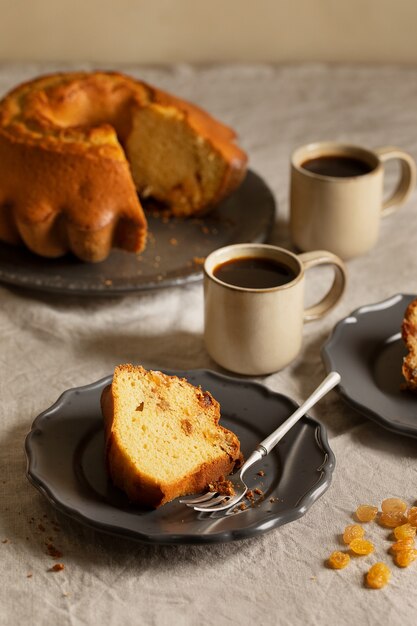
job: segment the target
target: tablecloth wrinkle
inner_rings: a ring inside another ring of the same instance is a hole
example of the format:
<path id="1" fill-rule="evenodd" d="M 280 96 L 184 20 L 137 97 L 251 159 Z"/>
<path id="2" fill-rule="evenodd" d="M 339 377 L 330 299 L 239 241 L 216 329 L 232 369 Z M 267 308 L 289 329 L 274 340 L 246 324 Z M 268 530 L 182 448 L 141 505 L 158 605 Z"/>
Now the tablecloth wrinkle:
<path id="1" fill-rule="evenodd" d="M 390 533 L 376 524 L 366 525 L 367 536 L 375 543 L 375 555 L 352 559 L 346 570 L 332 571 L 324 563 L 331 551 L 343 548 L 340 535 L 360 503 L 378 504 L 388 496 L 401 496 L 410 504 L 417 500 L 417 440 L 391 433 L 349 407 L 334 390 L 310 412 L 327 427 L 330 444 L 337 459 L 331 487 L 302 518 L 256 538 L 225 544 L 198 546 L 162 546 L 142 544 L 95 531 L 60 514 L 26 481 L 23 442 L 34 418 L 70 387 L 85 385 L 111 373 L 117 363 L 132 362 L 151 367 L 183 369 L 210 368 L 221 371 L 207 355 L 202 338 L 204 312 L 202 282 L 187 286 L 115 298 L 66 297 L 0 286 L 0 503 L 0 625 L 71 625 L 217 626 L 252 623 L 267 626 L 381 626 L 414 626 L 417 612 L 417 565 L 400 571 L 387 553 Z M 417 159 L 417 67 L 313 64 L 274 64 L 142 67 L 137 65 L 107 67 L 122 70 L 201 105 L 236 129 L 243 147 L 249 152 L 250 167 L 266 181 L 277 199 L 277 217 L 269 241 L 293 250 L 289 237 L 289 158 L 296 146 L 317 140 L 339 140 L 371 147 L 397 145 Z M 404 207 L 382 221 L 378 243 L 368 255 L 348 261 L 348 283 L 343 299 L 323 320 L 305 325 L 302 352 L 285 370 L 257 380 L 301 403 L 325 375 L 319 351 L 337 322 L 362 305 L 381 301 L 397 293 L 417 293 L 417 190 Z M 0 95 L 18 83 L 45 72 L 94 68 L 91 64 L 0 63 Z M 392 581 L 383 591 L 372 591 L 364 587 L 364 573 L 378 559 L 392 566 Z M 329 276 L 311 269 L 308 274 L 308 298 L 317 298 Z M 396 167 L 387 169 L 386 192 L 396 183 Z M 63 555 L 56 560 L 48 553 L 48 541 Z M 65 564 L 62 572 L 49 571 L 56 561 Z"/>

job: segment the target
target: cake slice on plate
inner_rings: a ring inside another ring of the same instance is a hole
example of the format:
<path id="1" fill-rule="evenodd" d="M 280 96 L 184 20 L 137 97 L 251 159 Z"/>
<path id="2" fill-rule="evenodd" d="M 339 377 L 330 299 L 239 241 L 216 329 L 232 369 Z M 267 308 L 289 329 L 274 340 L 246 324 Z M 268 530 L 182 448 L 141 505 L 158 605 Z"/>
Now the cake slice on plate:
<path id="1" fill-rule="evenodd" d="M 408 306 L 406 310 L 402 324 L 402 337 L 408 350 L 408 354 L 404 359 L 402 368 L 402 372 L 406 382 L 405 387 L 410 390 L 417 391 L 417 297 Z"/>
<path id="2" fill-rule="evenodd" d="M 116 367 L 112 383 L 102 391 L 101 405 L 105 423 L 106 455 L 107 468 L 114 484 L 125 491 L 131 501 L 148 507 L 158 507 L 181 495 L 196 493 L 206 489 L 210 483 L 220 480 L 232 472 L 236 464 L 240 462 L 240 443 L 235 434 L 219 425 L 220 406 L 210 393 L 192 385 L 182 378 L 166 375 L 158 371 L 147 371 L 142 367 L 127 364 Z"/>

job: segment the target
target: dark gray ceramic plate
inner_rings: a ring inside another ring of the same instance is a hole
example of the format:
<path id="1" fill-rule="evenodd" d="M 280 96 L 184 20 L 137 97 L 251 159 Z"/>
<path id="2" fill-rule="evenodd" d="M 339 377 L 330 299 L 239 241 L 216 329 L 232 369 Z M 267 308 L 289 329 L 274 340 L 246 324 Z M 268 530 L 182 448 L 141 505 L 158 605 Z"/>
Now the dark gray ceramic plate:
<path id="1" fill-rule="evenodd" d="M 152 543 L 205 543 L 222 542 L 246 538 L 265 532 L 302 516 L 329 486 L 335 462 L 323 425 L 306 416 L 290 431 L 271 454 L 259 463 L 248 477 L 250 488 L 260 487 L 264 494 L 252 508 L 227 515 L 198 513 L 175 500 L 155 511 L 144 510 L 129 504 L 126 496 L 109 482 L 103 460 L 104 441 L 99 400 L 102 390 L 112 380 L 110 376 L 95 383 L 65 392 L 53 406 L 38 416 L 26 440 L 26 451 L 28 462 L 27 477 L 55 507 L 75 519 L 100 530 Z M 271 392 L 259 384 L 238 380 L 206 370 L 176 371 L 164 371 L 184 377 L 192 383 L 212 392 L 222 407 L 222 424 L 236 432 L 241 441 L 243 453 L 247 456 L 261 440 L 287 418 L 297 405 L 287 397 Z M 260 477 L 257 472 L 263 468 L 265 477 Z"/>
<path id="2" fill-rule="evenodd" d="M 275 201 L 272 193 L 264 181 L 250 170 L 241 186 L 204 218 L 183 220 L 177 219 L 164 220 L 154 215 L 148 215 L 149 231 L 148 244 L 144 253 L 137 255 L 114 249 L 106 260 L 97 264 L 83 263 L 71 255 L 58 259 L 44 259 L 23 248 L 8 245 L 0 242 L 0 282 L 42 291 L 86 295 L 121 295 L 142 290 L 177 285 L 200 280 L 202 276 L 202 261 L 211 251 L 222 246 L 242 242 L 265 242 L 274 222 L 276 209 Z"/>
<path id="3" fill-rule="evenodd" d="M 407 306 L 417 296 L 398 294 L 384 301 L 357 309 L 336 325 L 332 334 L 322 349 L 322 356 L 327 371 L 336 370 L 341 374 L 341 382 L 338 389 L 342 397 L 349 405 L 389 430 L 417 438 L 417 396 L 400 388 L 404 382 L 401 371 L 403 358 L 407 352 L 401 337 L 401 324 Z"/>

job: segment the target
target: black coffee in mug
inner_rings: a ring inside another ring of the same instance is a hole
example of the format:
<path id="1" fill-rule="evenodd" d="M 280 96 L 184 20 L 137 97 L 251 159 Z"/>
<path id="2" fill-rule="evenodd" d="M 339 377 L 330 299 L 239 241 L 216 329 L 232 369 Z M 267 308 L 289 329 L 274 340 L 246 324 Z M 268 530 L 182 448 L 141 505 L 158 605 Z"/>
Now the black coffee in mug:
<path id="1" fill-rule="evenodd" d="M 290 267 L 267 257 L 260 257 L 249 256 L 245 257 L 238 257 L 219 264 L 213 270 L 213 276 L 227 284 L 239 287 L 253 289 L 264 289 L 276 287 L 284 285 L 295 279 L 297 275 Z"/>
<path id="2" fill-rule="evenodd" d="M 335 177 L 352 177 L 359 176 L 370 173 L 374 168 L 365 161 L 357 158 L 339 155 L 326 155 L 309 159 L 301 164 L 302 168 L 306 170 L 319 175 Z"/>

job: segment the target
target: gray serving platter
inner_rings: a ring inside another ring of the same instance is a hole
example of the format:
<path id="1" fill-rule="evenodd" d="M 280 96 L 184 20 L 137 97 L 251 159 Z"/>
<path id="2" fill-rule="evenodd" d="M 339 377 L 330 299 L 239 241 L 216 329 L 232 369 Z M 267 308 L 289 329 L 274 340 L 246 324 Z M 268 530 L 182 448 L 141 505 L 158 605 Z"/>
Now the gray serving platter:
<path id="1" fill-rule="evenodd" d="M 264 242 L 272 229 L 276 214 L 276 204 L 273 194 L 263 179 L 252 171 L 248 171 L 246 178 L 238 189 L 205 217 L 186 219 L 166 219 L 155 211 L 147 212 L 149 234 L 146 250 L 140 255 L 119 250 L 113 250 L 105 261 L 96 264 L 84 263 L 69 254 L 59 259 L 46 259 L 31 253 L 26 248 L 0 243 L 0 282 L 41 291 L 92 296 L 121 295 L 145 290 L 178 285 L 201 280 L 202 276 L 202 263 L 205 257 L 216 248 L 235 243 L 246 242 Z"/>
<path id="2" fill-rule="evenodd" d="M 327 372 L 335 370 L 341 375 L 341 382 L 337 388 L 344 401 L 365 416 L 391 431 L 417 438 L 417 395 L 403 389 L 402 364 L 406 349 L 401 337 L 401 326 L 405 311 L 409 303 L 417 297 L 409 294 L 397 294 L 381 302 L 364 306 L 354 311 L 336 325 L 331 336 L 322 348 L 322 356 Z"/>
<path id="3" fill-rule="evenodd" d="M 309 416 L 302 418 L 284 438 L 272 453 L 256 465 L 248 476 L 249 487 L 262 489 L 262 495 L 258 495 L 253 506 L 235 512 L 210 514 L 196 512 L 175 500 L 156 510 L 149 510 L 132 505 L 124 494 L 112 485 L 107 476 L 104 460 L 104 441 L 100 403 L 101 391 L 113 378 L 109 376 L 94 383 L 64 392 L 55 404 L 37 417 L 26 439 L 27 475 L 32 484 L 43 494 L 54 507 L 74 519 L 98 530 L 150 543 L 192 543 L 199 544 L 223 542 L 253 537 L 301 517 L 330 485 L 335 459 L 328 443 L 324 426 Z M 271 432 L 293 412 L 297 405 L 286 396 L 270 391 L 260 384 L 226 376 L 207 370 L 193 370 L 187 371 L 163 370 L 169 374 L 184 377 L 190 382 L 210 391 L 222 406 L 222 424 L 236 433 L 240 439 L 243 452 L 246 457 L 263 438 Z M 257 473 L 264 470 L 264 477 Z"/>

